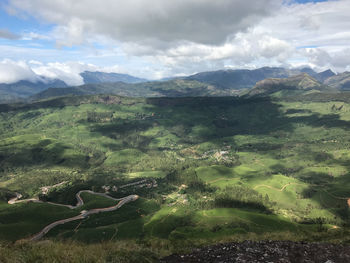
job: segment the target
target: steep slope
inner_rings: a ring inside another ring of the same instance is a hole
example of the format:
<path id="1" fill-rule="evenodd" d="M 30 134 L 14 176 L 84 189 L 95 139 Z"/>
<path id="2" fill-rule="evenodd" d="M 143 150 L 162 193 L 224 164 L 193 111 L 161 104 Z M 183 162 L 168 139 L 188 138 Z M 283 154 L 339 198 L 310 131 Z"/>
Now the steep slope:
<path id="1" fill-rule="evenodd" d="M 325 91 L 329 92 L 333 90 L 332 89 L 322 84 L 307 74 L 305 72 L 304 74 L 300 74 L 296 76 L 291 77 L 282 79 L 272 78 L 263 80 L 257 83 L 254 88 L 247 93 L 247 95 L 252 96 L 262 96 L 269 95 L 282 96 L 295 95 L 305 93 Z"/>
<path id="2" fill-rule="evenodd" d="M 317 74 L 317 75 L 313 77 L 317 80 L 323 83 L 329 78 L 334 77 L 332 76 L 336 76 L 336 74 L 331 70 L 329 69 L 322 72 L 318 73 Z"/>
<path id="3" fill-rule="evenodd" d="M 82 77 L 85 84 L 107 83 L 117 82 L 134 83 L 138 83 L 148 81 L 145 79 L 139 78 L 126 74 L 114 73 L 96 72 L 87 71 L 80 73 Z"/>
<path id="4" fill-rule="evenodd" d="M 329 69 L 322 72 L 317 73 L 312 69 L 308 67 L 305 67 L 300 70 L 301 73 L 305 73 L 309 75 L 318 81 L 322 83 L 328 78 L 329 78 L 336 75 L 333 71 Z"/>
<path id="5" fill-rule="evenodd" d="M 339 90 L 350 90 L 350 72 L 344 72 L 331 77 L 325 80 L 325 84 L 329 85 L 331 87 L 335 88 Z"/>

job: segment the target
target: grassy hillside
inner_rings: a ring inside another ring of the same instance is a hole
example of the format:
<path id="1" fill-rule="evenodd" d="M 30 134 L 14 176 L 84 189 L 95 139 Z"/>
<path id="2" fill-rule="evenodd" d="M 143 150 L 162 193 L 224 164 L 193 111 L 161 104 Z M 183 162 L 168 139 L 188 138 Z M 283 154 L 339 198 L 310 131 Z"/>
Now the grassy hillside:
<path id="1" fill-rule="evenodd" d="M 298 75 L 287 78 L 275 78 L 267 79 L 260 81 L 256 84 L 254 88 L 249 90 L 246 95 L 251 96 L 266 96 L 283 97 L 297 95 L 301 95 L 312 94 L 322 92 L 337 92 L 338 90 L 322 84 L 308 74 L 304 73 L 299 75 Z"/>
<path id="2" fill-rule="evenodd" d="M 44 200 L 74 205 L 76 192 L 83 189 L 103 192 L 103 186 L 118 187 L 118 191 L 109 193 L 117 198 L 135 193 L 140 196 L 139 200 L 128 204 L 113 212 L 93 215 L 86 219 L 59 226 L 49 232 L 47 237 L 57 240 L 68 239 L 80 242 L 118 241 L 135 240 L 142 242 L 166 242 L 166 251 L 181 249 L 193 243 L 198 244 L 228 240 L 273 238 L 280 239 L 347 241 L 350 219 L 348 200 L 350 193 L 349 165 L 350 157 L 350 96 L 345 93 L 313 96 L 291 97 L 287 99 L 219 97 L 207 98 L 154 98 L 144 99 L 97 95 L 91 96 L 59 98 L 23 105 L 3 105 L 0 114 L 0 239 L 12 241 L 31 236 L 50 222 L 76 215 L 79 211 L 47 204 L 21 204 L 9 205 L 5 202 L 18 191 L 25 197 L 39 196 Z M 83 209 L 112 206 L 111 200 L 86 194 L 82 197 L 87 203 Z M 155 187 L 119 186 L 145 179 L 150 181 L 153 177 L 157 183 Z M 53 185 L 64 181 L 68 183 L 51 190 L 45 195 L 41 194 L 40 187 Z"/>

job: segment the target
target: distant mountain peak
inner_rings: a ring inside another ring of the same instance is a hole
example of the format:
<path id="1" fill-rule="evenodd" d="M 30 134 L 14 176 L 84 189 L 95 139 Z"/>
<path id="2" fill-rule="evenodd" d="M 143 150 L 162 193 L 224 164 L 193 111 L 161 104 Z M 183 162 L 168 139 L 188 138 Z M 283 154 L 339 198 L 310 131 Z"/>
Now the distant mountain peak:
<path id="1" fill-rule="evenodd" d="M 330 69 L 328 69 L 319 73 L 319 74 L 323 73 L 321 74 L 326 74 L 337 75 Z"/>

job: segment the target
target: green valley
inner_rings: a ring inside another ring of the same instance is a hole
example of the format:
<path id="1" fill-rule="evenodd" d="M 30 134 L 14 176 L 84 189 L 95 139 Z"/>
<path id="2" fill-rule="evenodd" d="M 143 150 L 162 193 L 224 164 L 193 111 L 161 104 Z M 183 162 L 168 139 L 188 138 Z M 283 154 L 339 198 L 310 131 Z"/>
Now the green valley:
<path id="1" fill-rule="evenodd" d="M 26 203 L 6 204 L 9 199 L 20 193 L 26 198 L 39 197 L 42 201 L 76 205 L 75 194 L 80 190 L 88 189 L 118 198 L 137 193 L 139 199 L 111 212 L 91 215 L 87 218 L 55 227 L 45 237 L 56 241 L 71 240 L 85 243 L 134 241 L 143 244 L 158 244 L 163 250 L 162 255 L 185 248 L 190 244 L 216 243 L 220 241 L 269 238 L 274 239 L 348 241 L 350 184 L 349 175 L 350 148 L 350 113 L 349 94 L 322 94 L 318 97 L 250 97 L 149 98 L 149 99 L 99 95 L 50 99 L 29 104 L 3 105 L 0 114 L 1 137 L 0 144 L 0 236 L 1 240 L 14 241 L 29 238 L 54 221 L 78 215 L 81 210 L 108 207 L 116 203 L 106 198 L 87 194 L 81 195 L 86 204 L 78 211 L 45 203 Z M 41 187 L 59 184 L 44 193 Z"/>

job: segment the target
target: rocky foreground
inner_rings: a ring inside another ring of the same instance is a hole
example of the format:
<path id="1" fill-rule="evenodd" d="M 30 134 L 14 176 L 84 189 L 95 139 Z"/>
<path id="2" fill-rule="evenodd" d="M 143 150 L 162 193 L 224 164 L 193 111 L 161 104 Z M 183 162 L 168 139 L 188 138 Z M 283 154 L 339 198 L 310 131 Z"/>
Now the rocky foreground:
<path id="1" fill-rule="evenodd" d="M 296 242 L 286 241 L 262 241 L 256 242 L 250 241 L 246 241 L 241 243 L 233 243 L 219 244 L 199 249 L 196 249 L 189 254 L 177 254 L 171 255 L 161 260 L 162 263 L 197 262 L 219 262 L 223 263 L 228 262 L 245 262 L 253 263 L 260 262 L 264 263 L 268 262 L 291 263 L 298 263 L 305 262 L 309 263 L 313 262 L 330 263 L 343 263 L 350 262 L 350 246 L 348 245 L 317 243 Z"/>

